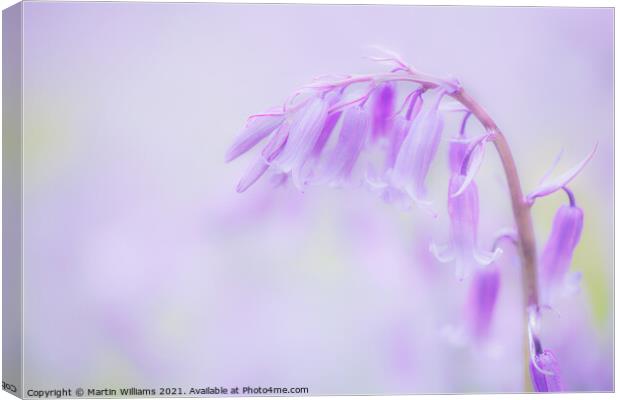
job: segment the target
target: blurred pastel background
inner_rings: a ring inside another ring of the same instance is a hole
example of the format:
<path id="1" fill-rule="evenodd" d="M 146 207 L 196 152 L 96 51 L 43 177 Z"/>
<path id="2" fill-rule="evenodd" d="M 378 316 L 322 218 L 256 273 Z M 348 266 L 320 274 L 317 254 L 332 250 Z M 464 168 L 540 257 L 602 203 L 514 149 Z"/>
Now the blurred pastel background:
<path id="1" fill-rule="evenodd" d="M 375 44 L 394 50 L 422 71 L 455 76 L 483 104 L 509 137 L 525 188 L 533 188 L 561 149 L 565 149 L 559 171 L 582 159 L 598 141 L 600 150 L 572 186 L 587 219 L 572 268 L 583 272 L 582 290 L 555 305 L 555 311 L 544 314 L 543 342 L 557 354 L 568 391 L 613 391 L 613 84 L 613 9 L 358 6 L 28 2 L 24 4 L 24 208 L 25 388 L 92 387 L 307 386 L 312 394 L 370 394 L 522 391 L 523 385 L 520 274 L 513 251 L 502 257 L 502 285 L 489 343 L 479 346 L 464 345 L 458 334 L 468 282 L 457 282 L 452 267 L 436 263 L 427 251 L 429 240 L 444 241 L 448 234 L 445 214 L 436 221 L 421 212 L 401 212 L 362 189 L 312 188 L 302 194 L 291 187 L 273 188 L 265 179 L 240 196 L 233 190 L 252 157 L 225 164 L 223 154 L 250 114 L 281 103 L 291 91 L 320 74 L 376 72 L 381 69 L 364 58 Z M 481 241 L 489 246 L 493 231 L 511 224 L 508 199 L 498 158 L 490 151 L 479 178 L 481 205 Z M 559 194 L 539 201 L 533 210 L 540 249 L 549 232 L 555 209 L 566 200 Z M 441 150 L 431 172 L 431 193 L 441 210 L 445 205 L 446 155 Z"/>

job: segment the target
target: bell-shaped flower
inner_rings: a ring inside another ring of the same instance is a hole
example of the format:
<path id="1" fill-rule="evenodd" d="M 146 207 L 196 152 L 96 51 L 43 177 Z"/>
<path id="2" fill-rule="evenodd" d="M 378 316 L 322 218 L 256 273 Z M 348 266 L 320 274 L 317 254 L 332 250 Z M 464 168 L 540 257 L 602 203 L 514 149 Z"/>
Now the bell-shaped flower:
<path id="1" fill-rule="evenodd" d="M 438 110 L 441 100 L 445 94 L 444 90 L 439 90 L 434 101 L 425 103 L 420 113 L 414 120 L 406 136 L 401 145 L 389 178 L 391 186 L 407 194 L 416 204 L 428 206 L 430 202 L 426 199 L 426 191 L 425 180 L 436 154 L 440 140 L 443 127 L 443 119 Z"/>
<path id="2" fill-rule="evenodd" d="M 274 111 L 252 116 L 246 126 L 227 153 L 225 160 L 229 161 L 246 152 L 266 137 L 270 137 L 260 156 L 251 166 L 242 178 L 237 186 L 237 191 L 242 192 L 246 190 L 258 180 L 269 169 L 273 169 L 276 174 L 292 175 L 293 181 L 299 189 L 303 186 L 300 175 L 302 167 L 313 151 L 323 131 L 327 117 L 330 97 L 324 94 L 301 101 L 301 106 L 295 107 L 288 111 Z M 334 120 L 332 127 L 336 124 Z"/>
<path id="3" fill-rule="evenodd" d="M 411 129 L 413 122 L 420 113 L 424 102 L 421 95 L 424 93 L 425 89 L 417 89 L 409 94 L 404 100 L 402 105 L 393 117 L 392 129 L 387 138 L 388 140 L 385 152 L 385 159 L 383 167 L 380 171 L 376 171 L 371 165 L 366 172 L 365 181 L 370 190 L 377 193 L 386 202 L 395 204 L 404 210 L 411 209 L 411 199 L 409 195 L 400 189 L 391 185 L 390 181 L 392 172 L 404 141 Z M 427 207 L 422 207 L 432 213 L 434 212 Z"/>
<path id="4" fill-rule="evenodd" d="M 370 110 L 372 117 L 372 138 L 375 140 L 385 135 L 391 131 L 392 119 L 396 97 L 396 89 L 394 83 L 390 82 L 384 82 L 375 89 L 370 97 Z"/>
<path id="5" fill-rule="evenodd" d="M 272 133 L 285 119 L 283 113 L 267 113 L 264 115 L 259 115 L 250 117 L 244 128 L 237 137 L 227 152 L 225 158 L 226 162 L 232 161 L 252 148 L 258 143 Z"/>
<path id="6" fill-rule="evenodd" d="M 340 185 L 349 181 L 354 167 L 365 145 L 370 128 L 370 117 L 368 111 L 359 106 L 355 106 L 345 111 L 342 124 L 336 145 L 332 151 L 327 155 L 325 163 L 321 166 L 322 172 L 318 182 L 324 181 L 333 185 Z"/>
<path id="7" fill-rule="evenodd" d="M 451 141 L 448 150 L 449 167 L 451 175 L 461 174 L 463 162 L 466 156 L 469 145 L 466 141 Z"/>
<path id="8" fill-rule="evenodd" d="M 407 135 L 411 127 L 413 121 L 420 112 L 423 101 L 421 97 L 422 91 L 416 90 L 408 95 L 400 109 L 392 118 L 391 132 L 388 138 L 388 143 L 386 151 L 385 163 L 384 167 L 386 172 L 393 169 L 395 163 L 403 142 Z"/>
<path id="9" fill-rule="evenodd" d="M 240 193 L 245 191 L 259 179 L 268 169 L 274 158 L 278 156 L 284 147 L 288 137 L 289 127 L 287 122 L 283 122 L 269 140 L 258 158 L 245 173 L 238 184 L 236 190 Z"/>
<path id="10" fill-rule="evenodd" d="M 389 137 L 389 141 L 387 146 L 384 167 L 387 172 L 393 168 L 401 146 L 411 126 L 412 121 L 406 119 L 405 117 L 399 115 L 394 118 L 392 126 L 392 130 Z"/>
<path id="11" fill-rule="evenodd" d="M 325 97 L 329 107 L 328 114 L 320 134 L 313 148 L 302 167 L 301 179 L 303 184 L 317 180 L 316 170 L 324 150 L 336 126 L 342 115 L 342 111 L 338 110 L 332 111 L 333 107 L 341 100 L 343 94 L 339 91 L 333 91 L 326 94 Z"/>
<path id="12" fill-rule="evenodd" d="M 449 195 L 454 197 L 459 196 L 473 181 L 482 164 L 485 153 L 486 144 L 492 136 L 489 132 L 472 138 L 466 138 L 452 139 L 449 148 L 449 159 L 450 169 L 453 174 L 461 174 L 465 176 L 462 186 Z"/>
<path id="13" fill-rule="evenodd" d="M 550 235 L 543 249 L 540 261 L 540 279 L 542 294 L 548 302 L 552 292 L 558 288 L 563 284 L 568 270 L 571 264 L 574 251 L 580 239 L 583 227 L 584 214 L 582 209 L 573 204 L 560 206 L 555 215 Z"/>
<path id="14" fill-rule="evenodd" d="M 341 110 L 336 112 L 328 114 L 328 115 L 325 121 L 325 124 L 311 152 L 310 156 L 314 159 L 318 159 L 323 151 L 333 132 L 342 114 Z"/>
<path id="15" fill-rule="evenodd" d="M 477 341 L 484 340 L 488 335 L 500 287 L 500 272 L 498 267 L 494 262 L 486 267 L 476 269 L 469 289 L 468 298 L 466 305 L 467 324 L 471 335 Z"/>
<path id="16" fill-rule="evenodd" d="M 501 253 L 501 249 L 497 248 L 492 252 L 479 249 L 477 241 L 479 214 L 479 203 L 477 185 L 472 181 L 459 196 L 448 196 L 448 211 L 450 219 L 450 225 L 449 244 L 442 245 L 431 244 L 430 249 L 439 261 L 444 263 L 455 262 L 457 278 L 462 280 L 468 272 L 475 268 L 491 264 Z M 451 176 L 448 193 L 452 193 L 462 187 L 466 176 L 459 174 Z"/>
<path id="17" fill-rule="evenodd" d="M 287 144 L 283 150 L 274 161 L 274 165 L 284 172 L 290 172 L 296 167 L 302 164 L 313 149 L 323 129 L 327 116 L 328 103 L 319 97 L 313 99 L 302 109 L 295 111 L 293 115 L 289 117 L 289 131 Z"/>

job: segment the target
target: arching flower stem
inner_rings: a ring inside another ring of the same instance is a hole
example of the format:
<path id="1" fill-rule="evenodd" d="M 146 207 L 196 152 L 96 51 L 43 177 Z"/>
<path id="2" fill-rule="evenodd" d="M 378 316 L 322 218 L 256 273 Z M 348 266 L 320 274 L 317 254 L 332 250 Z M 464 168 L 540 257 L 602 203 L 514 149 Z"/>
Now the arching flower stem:
<path id="1" fill-rule="evenodd" d="M 385 60 L 396 62 L 400 67 L 390 73 L 323 77 L 297 90 L 282 109 L 254 116 L 282 118 L 276 121 L 287 129 L 292 125 L 287 145 L 277 156 L 276 164 L 283 172 L 291 173 L 298 186 L 304 186 L 301 168 L 318 138 L 326 119 L 337 112 L 343 112 L 366 101 L 374 88 L 389 82 L 408 82 L 420 85 L 410 94 L 414 107 L 421 93 L 431 89 L 438 89 L 439 101 L 443 95 L 451 97 L 462 105 L 467 113 L 461 124 L 461 137 L 469 116 L 474 116 L 486 130 L 479 144 L 483 147 L 485 141 L 493 142 L 500 158 L 506 177 L 516 229 L 516 240 L 521 262 L 523 299 L 523 323 L 525 358 L 524 370 L 528 370 L 530 356 L 528 340 L 529 316 L 540 309 L 539 300 L 537 253 L 531 214 L 532 199 L 562 188 L 579 172 L 592 156 L 593 152 L 580 164 L 557 182 L 553 181 L 527 199 L 524 195 L 514 159 L 507 140 L 496 124 L 480 104 L 467 93 L 456 79 L 444 79 L 421 73 L 407 66 L 403 68 L 398 60 L 389 58 Z M 411 140 L 424 140 L 420 142 L 411 141 L 411 148 L 425 153 L 422 158 L 414 158 L 427 169 L 436 151 L 436 143 L 432 140 L 439 140 L 442 121 L 436 116 L 439 102 L 413 123 L 422 124 L 429 135 Z M 338 104 L 329 104 L 324 97 L 327 93 L 333 92 L 342 95 L 347 87 L 364 82 L 370 86 L 361 96 Z M 259 160 L 257 166 L 245 180 L 251 184 L 266 170 L 266 162 Z M 252 144 L 255 137 L 263 132 L 251 132 L 250 139 L 245 140 Z M 296 111 L 306 108 L 310 110 L 297 116 Z M 408 169 L 403 180 L 410 179 L 412 175 Z M 526 389 L 532 389 L 530 380 L 526 379 Z M 416 173 L 424 177 L 419 168 L 415 167 Z M 247 146 L 233 154 L 245 152 Z M 421 150 L 420 143 L 426 145 Z M 406 152 L 404 157 L 412 157 Z M 460 189 L 465 190 L 466 184 Z"/>
<path id="2" fill-rule="evenodd" d="M 317 89 L 322 90 L 340 88 L 357 83 L 370 82 L 378 83 L 392 81 L 408 81 L 420 84 L 425 88 L 430 89 L 440 87 L 445 88 L 445 94 L 460 102 L 483 126 L 489 135 L 488 140 L 493 142 L 501 160 L 507 181 L 518 238 L 518 245 L 522 267 L 524 306 L 524 317 L 529 309 L 538 307 L 539 303 L 537 271 L 537 255 L 535 238 L 530 209 L 531 205 L 524 196 L 516 166 L 507 140 L 488 113 L 465 91 L 457 81 L 438 78 L 430 75 L 412 71 L 390 73 L 350 76 L 344 79 L 334 80 L 320 80 L 306 86 L 305 89 Z M 350 103 L 349 105 L 365 99 L 366 94 Z"/>
<path id="3" fill-rule="evenodd" d="M 499 155 L 504 169 L 510 194 L 513 213 L 517 230 L 520 257 L 522 266 L 523 290 L 525 305 L 524 315 L 529 307 L 538 307 L 537 262 L 536 244 L 531 215 L 530 206 L 524 197 L 523 192 L 512 153 L 505 137 L 491 118 L 483 108 L 470 96 L 462 89 L 450 95 L 469 109 L 491 135 L 490 139 L 494 144 Z"/>
<path id="4" fill-rule="evenodd" d="M 567 196 L 569 200 L 569 203 L 571 207 L 575 207 L 576 206 L 576 202 L 575 197 L 572 191 L 566 187 L 561 188 L 563 189 Z"/>
<path id="5" fill-rule="evenodd" d="M 513 213 L 517 230 L 519 255 L 521 260 L 522 286 L 524 303 L 523 318 L 524 322 L 525 374 L 525 382 L 526 390 L 531 391 L 532 386 L 527 369 L 529 365 L 529 344 L 527 339 L 528 315 L 528 310 L 539 308 L 539 301 L 537 269 L 537 254 L 535 237 L 530 208 L 531 206 L 524 196 L 516 166 L 511 150 L 505 137 L 492 119 L 480 105 L 461 88 L 451 96 L 469 109 L 489 133 L 493 133 L 492 140 L 501 160 L 505 173 L 510 194 Z"/>
<path id="6" fill-rule="evenodd" d="M 521 185 L 515 162 L 507 140 L 496 124 L 483 107 L 464 90 L 458 82 L 443 79 L 414 71 L 352 76 L 340 80 L 330 81 L 319 81 L 305 87 L 309 89 L 321 89 L 342 87 L 357 83 L 367 82 L 408 81 L 420 84 L 427 89 L 442 87 L 446 88 L 446 94 L 462 104 L 483 126 L 489 135 L 488 140 L 493 142 L 501 160 L 507 181 L 518 238 L 518 246 L 522 267 L 522 278 L 524 305 L 524 318 L 527 318 L 527 310 L 539 307 L 539 301 L 537 271 L 537 257 L 536 244 L 530 208 L 531 204 L 526 200 Z"/>
<path id="7" fill-rule="evenodd" d="M 525 198 L 516 166 L 510 147 L 505 137 L 494 121 L 479 103 L 468 94 L 463 88 L 461 86 L 453 92 L 445 93 L 459 102 L 472 113 L 490 135 L 489 140 L 493 142 L 500 158 L 506 176 L 517 233 L 517 244 L 521 261 L 522 281 L 522 286 L 524 305 L 523 309 L 524 343 L 526 358 L 525 368 L 527 369 L 529 364 L 529 347 L 527 336 L 529 310 L 539 308 L 538 278 L 538 269 L 536 243 L 531 214 L 531 205 Z M 437 78 L 428 79 L 428 76 L 416 74 L 416 79 L 411 79 L 430 88 L 449 84 Z M 387 80 L 396 79 L 408 80 L 401 76 L 397 77 L 384 76 L 380 78 Z M 531 383 L 526 373 L 526 387 L 531 390 Z"/>

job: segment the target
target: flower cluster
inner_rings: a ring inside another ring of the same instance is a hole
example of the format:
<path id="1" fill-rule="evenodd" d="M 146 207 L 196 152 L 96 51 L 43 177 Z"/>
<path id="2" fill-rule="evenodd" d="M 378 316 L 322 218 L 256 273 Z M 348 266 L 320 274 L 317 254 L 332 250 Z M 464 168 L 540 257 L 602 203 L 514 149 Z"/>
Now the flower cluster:
<path id="1" fill-rule="evenodd" d="M 500 267 L 497 261 L 502 251 L 498 244 L 502 238 L 508 238 L 517 246 L 522 246 L 514 229 L 501 230 L 490 250 L 481 249 L 478 242 L 479 200 L 475 177 L 483 161 L 486 145 L 495 141 L 498 134 L 493 125 L 485 124 L 485 134 L 473 136 L 466 133 L 467 121 L 474 115 L 482 122 L 478 110 L 462 101 L 462 89 L 458 80 L 437 78 L 419 72 L 391 53 L 374 59 L 388 64 L 391 70 L 380 74 L 334 76 L 322 77 L 294 92 L 281 106 L 250 116 L 246 125 L 226 154 L 226 161 L 232 161 L 264 141 L 262 149 L 237 186 L 238 193 L 245 191 L 267 172 L 290 181 L 302 192 L 307 185 L 345 186 L 364 184 L 386 201 L 408 208 L 414 205 L 436 215 L 426 189 L 426 179 L 443 136 L 445 99 L 451 97 L 459 100 L 459 106 L 453 110 L 463 114 L 459 132 L 449 138 L 449 171 L 447 212 L 450 224 L 447 244 L 431 244 L 430 250 L 440 262 L 454 264 L 458 279 L 472 278 L 467 311 L 471 336 L 480 341 L 487 336 L 500 286 Z M 576 204 L 574 196 L 567 186 L 593 156 L 596 146 L 591 154 L 570 170 L 552 179 L 550 170 L 537 187 L 522 200 L 523 206 L 529 207 L 539 198 L 563 189 L 568 194 L 570 204 L 559 208 L 553 223 L 553 229 L 540 257 L 539 285 L 545 302 L 549 303 L 567 279 L 573 251 L 579 241 L 583 223 L 583 212 Z M 559 369 L 553 353 L 542 348 L 538 332 L 539 304 L 531 306 L 528 327 L 530 342 L 532 384 L 540 391 L 560 390 Z"/>
<path id="2" fill-rule="evenodd" d="M 305 186 L 317 184 L 335 186 L 365 183 L 388 201 L 398 201 L 405 207 L 415 204 L 427 208 L 430 204 L 426 196 L 425 180 L 441 139 L 443 122 L 439 106 L 446 93 L 453 93 L 459 89 L 459 82 L 448 80 L 421 81 L 417 73 L 396 58 L 389 58 L 400 67 L 387 74 L 320 78 L 297 91 L 280 107 L 250 116 L 246 125 L 226 154 L 226 161 L 231 161 L 248 151 L 262 141 L 266 142 L 260 154 L 238 184 L 237 191 L 242 192 L 246 190 L 268 171 L 274 174 L 284 174 L 302 192 Z M 398 82 L 410 84 L 409 92 L 399 106 L 397 86 Z"/>

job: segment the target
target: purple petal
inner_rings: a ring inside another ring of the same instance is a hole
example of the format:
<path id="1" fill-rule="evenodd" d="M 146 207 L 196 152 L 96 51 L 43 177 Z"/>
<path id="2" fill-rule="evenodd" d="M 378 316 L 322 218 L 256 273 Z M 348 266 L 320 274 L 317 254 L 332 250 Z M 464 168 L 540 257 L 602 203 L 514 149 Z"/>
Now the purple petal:
<path id="1" fill-rule="evenodd" d="M 329 140 L 342 114 L 342 111 L 328 111 L 328 114 L 325 120 L 325 123 L 317 140 L 312 150 L 308 156 L 306 161 L 296 175 L 302 176 L 297 179 L 306 183 L 317 179 L 315 170 L 318 164 L 323 151 Z M 326 96 L 326 100 L 330 109 L 342 98 L 342 94 L 339 92 L 331 92 Z"/>
<path id="2" fill-rule="evenodd" d="M 341 110 L 328 115 L 325 121 L 325 124 L 321 132 L 311 153 L 311 157 L 317 158 L 319 157 L 328 141 L 332 133 L 342 114 Z"/>
<path id="3" fill-rule="evenodd" d="M 325 175 L 329 177 L 329 180 L 337 182 L 346 181 L 350 176 L 354 166 L 364 146 L 369 129 L 369 117 L 368 112 L 360 107 L 353 107 L 346 111 L 343 118 L 343 124 L 335 148 L 331 153 L 325 165 Z"/>
<path id="4" fill-rule="evenodd" d="M 473 264 L 473 253 L 476 245 L 476 241 L 478 221 L 478 196 L 476 184 L 472 184 L 467 189 L 460 197 L 448 197 L 448 211 L 450 219 L 450 238 L 449 245 L 439 247 L 432 244 L 430 250 L 441 263 L 451 262 L 455 262 L 457 278 L 461 280 L 465 277 L 467 271 Z M 455 175 L 450 178 L 449 189 L 450 192 L 461 186 L 464 176 L 460 175 Z"/>
<path id="5" fill-rule="evenodd" d="M 556 211 L 550 236 L 546 243 L 542 253 L 540 265 L 541 271 L 541 283 L 543 291 L 548 292 L 563 281 L 572 261 L 573 253 L 580 239 L 583 226 L 584 215 L 582 210 L 576 206 L 563 205 Z"/>
<path id="6" fill-rule="evenodd" d="M 499 270 L 496 265 L 492 264 L 484 268 L 478 268 L 475 273 L 473 279 L 469 292 L 468 305 L 469 325 L 473 335 L 478 341 L 487 338 L 500 286 L 500 275 Z"/>
<path id="7" fill-rule="evenodd" d="M 316 158 L 320 155 L 328 141 L 342 113 L 340 110 L 335 112 L 329 112 L 326 118 L 325 123 L 313 149 L 311 155 Z M 342 97 L 342 93 L 338 91 L 329 93 L 325 96 L 329 108 L 333 107 Z"/>
<path id="8" fill-rule="evenodd" d="M 229 162 L 243 154 L 249 150 L 275 130 L 285 119 L 282 115 L 273 116 L 258 116 L 249 119 L 245 127 L 237 137 L 227 152 L 225 158 L 226 162 Z"/>
<path id="9" fill-rule="evenodd" d="M 311 101 L 303 108 L 297 111 L 291 119 L 289 132 L 287 142 L 283 150 L 273 163 L 283 172 L 290 172 L 294 169 L 300 169 L 313 149 L 319 137 L 324 126 L 327 115 L 328 103 L 321 98 L 316 98 Z"/>
<path id="10" fill-rule="evenodd" d="M 401 108 L 393 119 L 392 127 L 385 162 L 385 169 L 388 170 L 394 167 L 397 157 L 401 149 L 403 142 L 412 126 L 412 122 L 420 112 L 423 104 L 423 101 L 421 97 L 422 91 L 418 89 L 407 96 Z M 400 113 L 405 109 L 405 115 L 401 117 Z"/>
<path id="11" fill-rule="evenodd" d="M 391 128 L 392 117 L 396 96 L 396 90 L 392 82 L 385 82 L 374 90 L 370 98 L 370 106 L 372 117 L 372 137 L 375 139 L 386 134 Z"/>
<path id="12" fill-rule="evenodd" d="M 423 91 L 419 89 L 414 91 L 409 103 L 405 116 L 406 120 L 413 121 L 417 117 L 422 109 L 424 102 L 422 96 Z"/>
<path id="13" fill-rule="evenodd" d="M 246 172 L 238 184 L 236 190 L 237 192 L 241 193 L 248 189 L 252 185 L 265 173 L 269 166 L 262 157 L 259 157 L 254 163 Z"/>
<path id="14" fill-rule="evenodd" d="M 237 192 L 241 193 L 248 189 L 252 185 L 264 174 L 269 167 L 269 163 L 280 154 L 287 140 L 288 134 L 288 124 L 284 122 L 277 130 L 263 149 L 259 158 L 249 169 L 239 183 L 237 187 Z"/>
<path id="15" fill-rule="evenodd" d="M 456 197 L 451 196 L 448 200 L 448 209 L 454 238 L 453 239 L 464 243 L 471 248 L 476 241 L 479 215 L 479 205 L 478 192 L 476 184 L 472 182 L 463 192 L 460 196 Z M 455 175 L 450 178 L 449 191 L 451 193 L 456 189 L 462 187 L 466 178 L 462 175 Z"/>
<path id="16" fill-rule="evenodd" d="M 413 120 L 417 115 L 421 109 L 423 102 L 421 96 L 424 91 L 423 89 L 416 89 L 405 97 L 402 104 L 397 111 L 393 114 L 392 118 L 400 114 L 405 110 L 405 118 L 408 120 Z"/>
<path id="17" fill-rule="evenodd" d="M 392 175 L 392 184 L 397 188 L 406 192 L 415 202 L 423 202 L 426 195 L 425 180 L 433 160 L 436 154 L 443 126 L 443 120 L 437 109 L 445 92 L 441 91 L 437 95 L 435 101 L 427 105 L 427 108 L 422 110 L 419 116 L 415 118 L 398 154 Z"/>
<path id="18" fill-rule="evenodd" d="M 467 142 L 461 141 L 450 141 L 448 152 L 449 152 L 449 166 L 451 174 L 460 174 L 462 167 L 463 162 L 467 153 L 467 150 L 469 146 Z"/>
<path id="19" fill-rule="evenodd" d="M 560 375 L 559 365 L 553 353 L 549 350 L 545 350 L 539 354 L 535 355 L 533 359 L 530 363 L 529 369 L 533 387 L 536 392 L 560 392 L 563 390 Z"/>
<path id="20" fill-rule="evenodd" d="M 394 120 L 392 132 L 389 139 L 389 146 L 387 150 L 385 165 L 385 169 L 390 169 L 394 167 L 394 165 L 402 144 L 411 126 L 411 121 L 408 120 L 398 115 Z"/>
<path id="21" fill-rule="evenodd" d="M 289 130 L 288 123 L 285 123 L 280 126 L 264 148 L 261 153 L 262 156 L 267 163 L 271 163 L 281 152 L 285 145 L 288 138 Z"/>
<path id="22" fill-rule="evenodd" d="M 459 197 L 448 197 L 448 211 L 450 219 L 450 250 L 443 253 L 452 255 L 449 257 L 442 257 L 446 260 L 443 260 L 438 256 L 439 262 L 454 261 L 456 269 L 456 275 L 458 279 L 462 280 L 472 268 L 489 265 L 501 254 L 501 249 L 497 248 L 494 252 L 489 252 L 478 249 L 477 244 L 477 238 L 479 211 L 478 193 L 476 184 L 473 181 L 463 192 Z M 449 193 L 462 186 L 466 177 L 462 175 L 453 175 L 450 180 L 449 189 Z M 439 252 L 431 250 L 437 256 Z"/>
<path id="23" fill-rule="evenodd" d="M 527 195 L 527 199 L 531 202 L 536 198 L 546 196 L 560 189 L 568 184 L 571 180 L 575 178 L 593 157 L 598 147 L 598 142 L 594 148 L 586 158 L 572 168 L 554 179 L 547 179 L 543 182 L 533 191 Z"/>
<path id="24" fill-rule="evenodd" d="M 472 183 L 474 178 L 481 166 L 485 155 L 485 145 L 490 135 L 486 134 L 473 141 L 466 151 L 460 173 L 462 173 L 464 168 L 466 168 L 465 177 L 461 187 L 454 192 L 451 196 L 455 197 L 460 195 L 466 189 L 468 185 Z"/>

